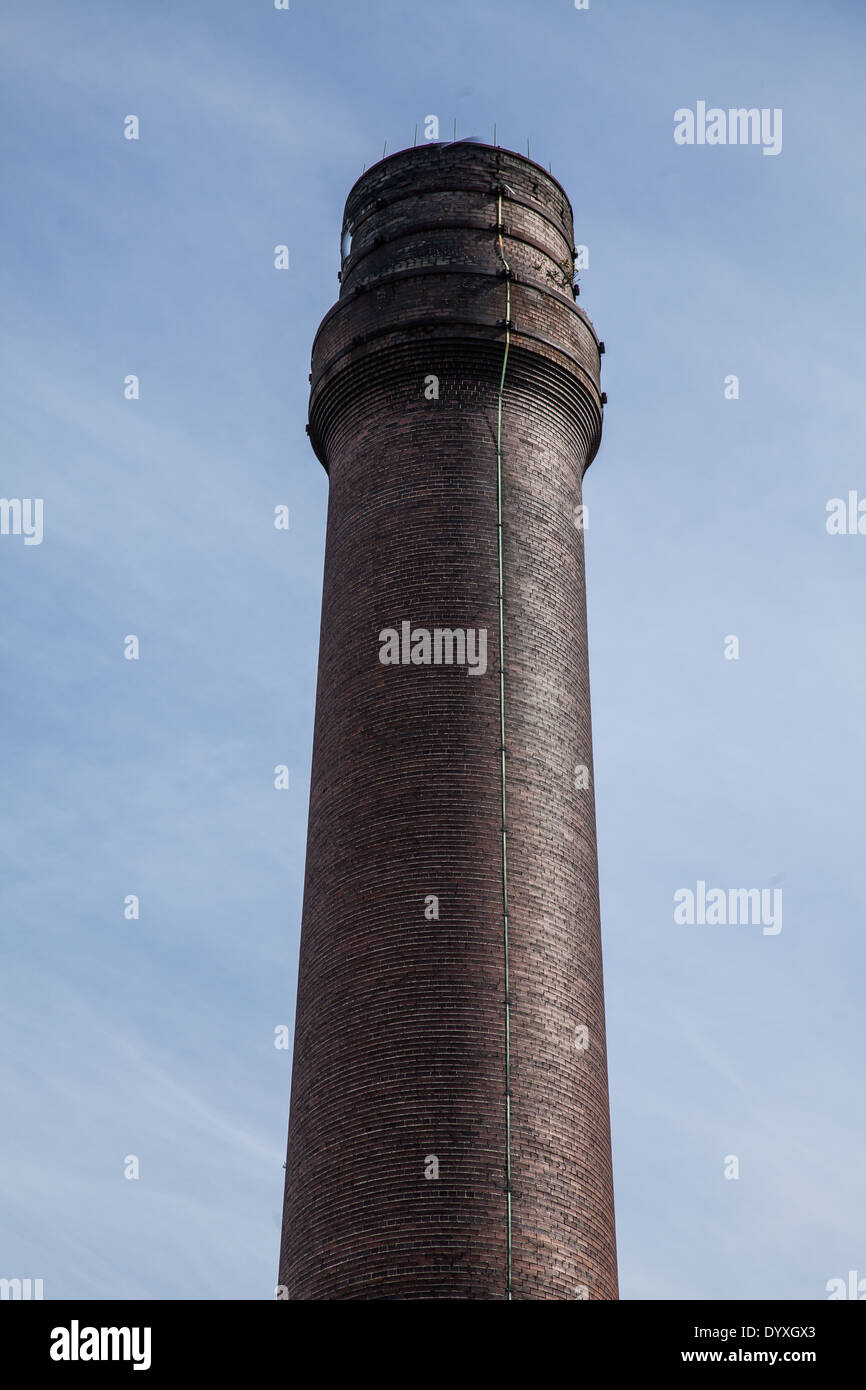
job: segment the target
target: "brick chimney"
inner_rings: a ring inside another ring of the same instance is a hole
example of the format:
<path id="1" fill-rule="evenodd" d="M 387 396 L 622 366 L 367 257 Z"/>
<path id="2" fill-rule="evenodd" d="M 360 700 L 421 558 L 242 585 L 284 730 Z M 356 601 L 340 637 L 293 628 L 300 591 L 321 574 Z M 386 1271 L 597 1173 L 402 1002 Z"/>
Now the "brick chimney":
<path id="1" fill-rule="evenodd" d="M 617 1299 L 617 1287 L 590 716 L 581 488 L 601 435 L 600 344 L 573 291 L 573 219 L 565 191 L 540 165 L 504 149 L 469 142 L 405 149 L 370 168 L 349 193 L 344 217 L 340 296 L 316 333 L 312 361 L 309 438 L 330 479 L 321 631 L 280 1274 L 283 1297 L 312 1300 Z"/>

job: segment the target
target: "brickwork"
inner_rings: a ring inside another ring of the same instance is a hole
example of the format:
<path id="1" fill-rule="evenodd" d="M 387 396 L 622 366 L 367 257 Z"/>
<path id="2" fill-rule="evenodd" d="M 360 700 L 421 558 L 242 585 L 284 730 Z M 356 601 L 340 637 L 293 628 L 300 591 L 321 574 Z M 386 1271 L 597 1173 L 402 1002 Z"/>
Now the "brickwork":
<path id="1" fill-rule="evenodd" d="M 505 1034 L 500 755 L 496 429 L 509 286 L 512 326 L 502 422 L 505 694 L 511 1044 L 512 1297 L 523 1299 L 617 1298 L 594 809 L 582 533 L 574 522 L 584 472 L 600 439 L 599 348 L 593 328 L 571 295 L 572 215 L 562 188 L 536 164 L 506 151 L 468 144 L 406 150 L 369 169 L 348 196 L 345 229 L 352 235 L 338 301 L 320 326 L 313 352 L 310 434 L 330 478 L 323 603 L 280 1280 L 299 1299 L 503 1299 L 507 1297 Z M 414 628 L 487 629 L 487 671 L 471 676 L 465 665 L 382 665 L 379 632 L 409 620 Z M 504 250 L 515 279 L 506 284 L 496 231 L 500 191 Z M 588 789 L 575 784 L 579 763 L 591 771 Z"/>

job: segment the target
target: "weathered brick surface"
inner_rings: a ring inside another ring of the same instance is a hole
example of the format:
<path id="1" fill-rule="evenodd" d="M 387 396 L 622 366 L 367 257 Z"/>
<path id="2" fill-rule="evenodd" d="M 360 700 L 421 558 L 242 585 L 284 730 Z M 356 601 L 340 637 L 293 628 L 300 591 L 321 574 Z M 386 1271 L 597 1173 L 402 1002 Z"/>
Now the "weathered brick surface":
<path id="1" fill-rule="evenodd" d="M 592 765 L 582 533 L 573 522 L 583 474 L 600 438 L 599 355 L 594 329 L 571 297 L 572 211 L 559 185 L 530 160 L 489 146 L 455 145 L 404 151 L 371 168 L 350 193 L 345 217 L 353 236 L 338 303 L 325 317 L 314 344 L 310 439 L 331 477 L 280 1283 L 299 1299 L 505 1299 L 507 1287 L 504 950 L 498 661 L 496 405 L 505 341 L 506 285 L 497 243 L 497 188 L 503 188 L 504 250 L 516 278 L 510 282 L 512 334 L 503 405 L 503 565 L 511 1044 L 512 1288 L 515 1299 L 617 1298 L 617 1290 L 593 791 L 575 788 L 575 765 Z M 380 664 L 378 633 L 405 620 L 415 627 L 487 628 L 488 672 L 470 677 L 465 667 Z M 425 896 L 439 897 L 439 921 L 424 920 Z M 440 399 L 425 399 L 425 378 L 438 376 Z M 578 1025 L 589 1028 L 589 1050 L 574 1045 Z M 439 1158 L 439 1179 L 424 1178 L 429 1155 Z"/>

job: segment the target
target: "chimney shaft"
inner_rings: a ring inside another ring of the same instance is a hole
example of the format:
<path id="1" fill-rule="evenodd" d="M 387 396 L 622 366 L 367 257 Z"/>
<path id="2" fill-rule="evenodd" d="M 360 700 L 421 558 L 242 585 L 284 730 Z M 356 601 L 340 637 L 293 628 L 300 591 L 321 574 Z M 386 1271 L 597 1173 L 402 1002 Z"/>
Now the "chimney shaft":
<path id="1" fill-rule="evenodd" d="M 572 294 L 572 210 L 559 184 L 536 163 L 497 147 L 457 144 L 421 147 L 385 158 L 358 181 L 346 202 L 340 299 L 322 321 L 313 349 L 309 436 L 330 484 L 280 1283 L 291 1299 L 616 1299 L 617 1290 L 591 740 L 580 485 L 602 433 L 598 339 Z"/>

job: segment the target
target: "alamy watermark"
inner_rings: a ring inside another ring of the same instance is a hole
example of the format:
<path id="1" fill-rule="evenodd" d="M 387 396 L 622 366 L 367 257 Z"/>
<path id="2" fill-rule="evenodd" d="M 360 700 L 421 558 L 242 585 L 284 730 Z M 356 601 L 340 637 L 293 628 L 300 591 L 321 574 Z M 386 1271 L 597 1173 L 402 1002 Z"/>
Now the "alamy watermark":
<path id="1" fill-rule="evenodd" d="M 25 545 L 38 545 L 42 543 L 43 535 L 43 499 L 39 498 L 34 499 L 0 498 L 0 536 L 10 535 L 23 536 Z"/>
<path id="2" fill-rule="evenodd" d="M 69 1327 L 57 1326 L 51 1332 L 50 1358 L 55 1361 L 120 1361 L 131 1362 L 133 1371 L 148 1370 L 151 1365 L 151 1347 L 152 1331 L 150 1327 L 132 1327 L 80 1326 L 78 1319 L 73 1319 Z"/>
<path id="3" fill-rule="evenodd" d="M 850 1300 L 862 1301 L 866 1300 L 866 1278 L 860 1278 L 857 1270 L 849 1270 L 847 1280 L 840 1278 L 833 1278 L 827 1281 L 825 1288 L 829 1301 Z"/>
<path id="4" fill-rule="evenodd" d="M 0 1281 L 0 1301 L 29 1300 L 40 1300 L 44 1299 L 43 1286 L 44 1282 L 42 1278 L 15 1278 L 11 1279 L 3 1277 Z"/>
<path id="5" fill-rule="evenodd" d="M 827 533 L 831 535 L 866 535 L 866 497 L 860 498 L 856 490 L 848 490 L 847 499 L 834 498 L 827 501 L 826 506 L 827 516 L 825 525 Z"/>
<path id="6" fill-rule="evenodd" d="M 450 665 L 467 666 L 467 675 L 483 675 L 487 668 L 487 630 L 483 628 L 476 629 L 446 628 L 412 628 L 411 621 L 405 620 L 400 623 L 400 632 L 395 628 L 381 629 L 378 638 L 380 643 L 379 660 L 383 665 Z"/>
<path id="7" fill-rule="evenodd" d="M 707 889 L 706 881 L 698 880 L 695 892 L 687 888 L 677 889 L 674 894 L 674 920 L 677 924 L 692 925 L 762 925 L 764 935 L 777 935 L 782 929 L 782 888 L 766 889 L 731 888 L 727 890 L 716 888 Z"/>
<path id="8" fill-rule="evenodd" d="M 674 112 L 674 141 L 681 145 L 763 145 L 762 155 L 778 155 L 782 149 L 782 108 L 728 108 L 707 107 L 707 103 L 701 100 L 696 103 L 696 109 L 680 108 Z"/>

